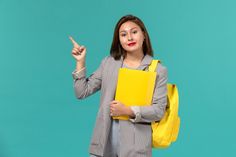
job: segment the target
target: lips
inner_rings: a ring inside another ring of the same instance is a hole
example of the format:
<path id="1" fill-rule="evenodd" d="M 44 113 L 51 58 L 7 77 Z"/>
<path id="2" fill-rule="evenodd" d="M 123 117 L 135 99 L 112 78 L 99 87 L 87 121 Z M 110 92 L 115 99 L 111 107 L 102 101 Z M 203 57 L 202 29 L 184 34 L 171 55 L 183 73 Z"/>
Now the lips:
<path id="1" fill-rule="evenodd" d="M 127 44 L 129 45 L 127 46 L 132 46 L 136 44 L 136 42 L 132 42 Z"/>

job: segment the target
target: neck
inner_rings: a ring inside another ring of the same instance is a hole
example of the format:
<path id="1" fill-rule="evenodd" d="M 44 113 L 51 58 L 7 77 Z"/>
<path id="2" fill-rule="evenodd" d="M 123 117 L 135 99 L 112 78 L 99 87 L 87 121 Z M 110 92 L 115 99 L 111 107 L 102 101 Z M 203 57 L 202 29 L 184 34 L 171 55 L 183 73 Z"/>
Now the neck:
<path id="1" fill-rule="evenodd" d="M 144 56 L 144 54 L 142 50 L 141 51 L 133 52 L 126 52 L 125 59 L 126 60 L 138 61 L 142 60 L 142 59 Z"/>

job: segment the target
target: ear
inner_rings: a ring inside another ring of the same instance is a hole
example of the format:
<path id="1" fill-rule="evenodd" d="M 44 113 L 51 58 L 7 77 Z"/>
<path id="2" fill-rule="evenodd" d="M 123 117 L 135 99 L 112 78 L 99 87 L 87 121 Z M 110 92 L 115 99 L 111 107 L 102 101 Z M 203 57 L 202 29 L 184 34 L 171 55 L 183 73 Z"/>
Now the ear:
<path id="1" fill-rule="evenodd" d="M 145 35 L 144 31 L 142 31 L 144 39 L 145 41 Z"/>

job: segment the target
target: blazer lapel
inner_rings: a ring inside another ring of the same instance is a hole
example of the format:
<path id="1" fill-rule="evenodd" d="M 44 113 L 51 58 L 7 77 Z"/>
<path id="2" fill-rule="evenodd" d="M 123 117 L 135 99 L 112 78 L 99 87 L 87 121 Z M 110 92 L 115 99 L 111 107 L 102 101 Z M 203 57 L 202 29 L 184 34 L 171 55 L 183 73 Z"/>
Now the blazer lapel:
<path id="1" fill-rule="evenodd" d="M 137 69 L 139 70 L 143 70 L 147 68 L 151 63 L 153 59 L 153 57 L 147 54 L 143 57 L 143 58 L 140 65 Z"/>
<path id="2" fill-rule="evenodd" d="M 116 89 L 118 78 L 118 73 L 120 68 L 121 68 L 123 60 L 123 56 L 121 59 L 116 61 L 115 59 L 114 61 L 114 65 L 112 69 L 112 78 L 109 79 L 111 79 L 110 86 L 111 84 L 110 92 L 112 93 L 111 97 L 112 95 L 112 100 L 114 100 L 115 96 Z"/>

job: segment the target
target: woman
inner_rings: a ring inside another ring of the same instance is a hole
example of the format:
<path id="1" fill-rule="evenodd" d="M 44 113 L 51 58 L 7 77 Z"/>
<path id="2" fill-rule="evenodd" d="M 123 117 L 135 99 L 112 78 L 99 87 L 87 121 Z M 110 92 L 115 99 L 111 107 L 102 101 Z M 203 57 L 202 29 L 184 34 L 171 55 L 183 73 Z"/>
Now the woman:
<path id="1" fill-rule="evenodd" d="M 157 77 L 153 97 L 153 101 L 151 106 L 137 106 L 127 107 L 120 102 L 114 100 L 118 73 L 119 68 L 122 67 L 141 70 L 146 70 L 151 63 L 153 57 L 152 49 L 148 33 L 143 23 L 139 18 L 132 15 L 126 15 L 119 20 L 115 27 L 113 40 L 110 51 L 110 55 L 103 59 L 100 66 L 93 74 L 86 78 L 85 58 L 86 54 L 86 48 L 81 46 L 70 37 L 74 47 L 72 50 L 72 55 L 76 60 L 77 64 L 75 70 L 72 74 L 74 79 L 74 88 L 76 97 L 79 99 L 85 98 L 99 90 L 101 90 L 101 97 L 99 110 L 97 115 L 96 122 L 90 148 L 90 153 L 91 157 L 152 157 L 152 138 L 151 121 L 160 121 L 164 114 L 167 103 L 167 69 L 159 63 L 157 70 Z M 113 120 L 111 116 L 121 116 L 126 115 L 130 117 L 129 121 L 121 120 Z"/>

